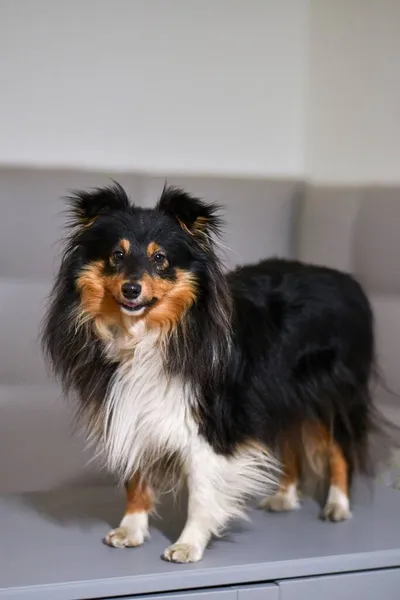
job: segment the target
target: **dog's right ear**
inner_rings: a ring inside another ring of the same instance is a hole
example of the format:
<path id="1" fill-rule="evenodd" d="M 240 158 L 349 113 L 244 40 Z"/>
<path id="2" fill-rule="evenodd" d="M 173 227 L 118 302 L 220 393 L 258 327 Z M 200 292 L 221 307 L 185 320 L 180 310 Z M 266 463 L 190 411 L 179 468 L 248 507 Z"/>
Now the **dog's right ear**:
<path id="1" fill-rule="evenodd" d="M 112 186 L 101 188 L 96 188 L 90 191 L 75 191 L 67 200 L 69 205 L 70 223 L 71 227 L 82 226 L 90 226 L 93 221 L 101 215 L 109 214 L 116 211 L 124 211 L 128 209 L 133 205 L 130 203 L 126 193 L 122 186 L 115 181 Z"/>

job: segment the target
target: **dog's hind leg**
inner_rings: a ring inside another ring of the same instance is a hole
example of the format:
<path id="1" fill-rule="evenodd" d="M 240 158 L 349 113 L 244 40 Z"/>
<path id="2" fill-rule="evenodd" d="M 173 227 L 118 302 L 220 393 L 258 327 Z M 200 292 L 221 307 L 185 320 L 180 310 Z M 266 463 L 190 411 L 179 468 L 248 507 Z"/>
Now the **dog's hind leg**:
<path id="1" fill-rule="evenodd" d="M 326 503 L 321 515 L 323 519 L 335 522 L 349 519 L 351 515 L 349 497 L 349 468 L 343 452 L 341 448 L 337 442 L 332 441 L 329 448 L 329 463 L 330 481 L 328 495 Z"/>
<path id="2" fill-rule="evenodd" d="M 283 441 L 281 449 L 281 458 L 283 465 L 284 472 L 277 492 L 273 495 L 265 499 L 260 503 L 260 507 L 275 512 L 280 512 L 294 510 L 300 508 L 300 503 L 298 493 L 298 489 L 300 473 L 299 456 L 297 455 L 296 448 L 289 435 Z"/>

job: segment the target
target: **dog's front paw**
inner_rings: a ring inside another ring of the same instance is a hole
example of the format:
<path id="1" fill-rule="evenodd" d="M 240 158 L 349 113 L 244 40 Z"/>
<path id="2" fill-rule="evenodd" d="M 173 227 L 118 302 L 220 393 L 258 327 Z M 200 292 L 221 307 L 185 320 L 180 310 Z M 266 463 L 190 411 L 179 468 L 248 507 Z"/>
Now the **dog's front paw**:
<path id="1" fill-rule="evenodd" d="M 148 529 L 148 515 L 144 512 L 127 513 L 122 520 L 119 527 L 109 532 L 104 541 L 108 546 L 119 548 L 136 547 L 142 545 L 149 536 Z"/>
<path id="2" fill-rule="evenodd" d="M 203 554 L 203 550 L 197 546 L 192 544 L 184 543 L 175 543 L 166 549 L 163 554 L 163 558 L 168 561 L 178 563 L 185 563 L 196 562 L 202 559 Z"/>
<path id="3" fill-rule="evenodd" d="M 109 532 L 107 536 L 105 537 L 104 542 L 108 545 L 112 547 L 119 548 L 136 547 L 142 545 L 147 537 L 148 537 L 148 533 L 139 529 L 140 530 L 132 530 L 126 527 L 120 527 Z"/>

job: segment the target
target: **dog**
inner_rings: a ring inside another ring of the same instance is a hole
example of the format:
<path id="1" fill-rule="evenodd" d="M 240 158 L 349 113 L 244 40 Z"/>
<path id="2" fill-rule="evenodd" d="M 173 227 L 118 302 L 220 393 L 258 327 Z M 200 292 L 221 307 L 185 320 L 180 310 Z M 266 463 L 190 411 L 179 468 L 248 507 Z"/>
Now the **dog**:
<path id="1" fill-rule="evenodd" d="M 245 514 L 247 498 L 262 495 L 261 505 L 273 511 L 298 509 L 302 482 L 307 472 L 326 485 L 326 500 L 321 515 L 332 522 L 349 519 L 352 473 L 369 471 L 369 437 L 376 427 L 375 410 L 369 390 L 375 362 L 373 313 L 361 285 L 350 275 L 333 269 L 275 258 L 225 273 L 217 249 L 222 223 L 220 207 L 192 196 L 179 188 L 165 186 L 154 209 L 136 207 L 117 182 L 108 187 L 76 192 L 69 200 L 70 227 L 61 263 L 50 299 L 43 330 L 43 343 L 46 355 L 68 394 L 74 396 L 78 422 L 84 423 L 88 438 L 103 455 L 107 467 L 126 485 L 126 510 L 119 527 L 108 534 L 105 543 L 115 547 L 140 546 L 148 536 L 148 518 L 160 492 L 186 482 L 189 494 L 187 520 L 178 541 L 166 549 L 162 558 L 179 563 L 200 561 L 211 537 L 222 534 L 230 520 Z"/>

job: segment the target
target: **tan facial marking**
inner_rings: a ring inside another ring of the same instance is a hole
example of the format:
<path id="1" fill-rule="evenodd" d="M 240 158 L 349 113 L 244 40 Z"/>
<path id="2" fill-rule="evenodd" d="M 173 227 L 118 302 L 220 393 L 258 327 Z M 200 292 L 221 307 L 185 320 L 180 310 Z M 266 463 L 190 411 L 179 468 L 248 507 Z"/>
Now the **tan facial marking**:
<path id="1" fill-rule="evenodd" d="M 121 274 L 108 275 L 104 273 L 104 261 L 96 261 L 84 267 L 77 281 L 77 288 L 80 293 L 81 302 L 80 321 L 92 320 L 97 334 L 103 339 L 111 337 L 110 328 L 118 326 L 125 330 L 127 316 L 122 314 L 118 302 L 121 297 L 121 287 L 125 279 Z M 164 333 L 168 333 L 175 328 L 183 316 L 196 300 L 197 294 L 197 282 L 193 275 L 187 271 L 177 269 L 175 280 L 164 279 L 157 275 L 144 274 L 141 280 L 143 301 L 149 301 L 156 298 L 156 304 L 142 315 L 137 316 L 133 314 L 127 319 L 145 319 L 149 328 L 160 328 Z"/>
<path id="2" fill-rule="evenodd" d="M 118 275 L 108 276 L 104 274 L 104 261 L 95 261 L 84 268 L 76 283 L 81 299 L 81 320 L 94 319 L 97 333 L 102 337 L 106 337 L 107 329 L 108 325 L 119 325 L 122 323 L 120 310 L 115 298 L 120 295 L 120 290 L 123 278 Z"/>
<path id="3" fill-rule="evenodd" d="M 150 242 L 147 248 L 147 254 L 149 259 L 152 260 L 155 255 L 159 252 L 165 254 L 165 252 L 161 246 L 154 241 Z M 161 263 L 157 263 L 156 266 L 158 270 L 162 270 L 167 268 L 169 264 L 167 258 L 165 258 Z"/>
<path id="4" fill-rule="evenodd" d="M 77 288 L 81 295 L 81 304 L 83 310 L 93 316 L 97 315 L 100 311 L 105 296 L 104 281 L 102 274 L 104 267 L 103 261 L 95 261 L 84 268 L 76 283 Z"/>
<path id="5" fill-rule="evenodd" d="M 117 250 L 119 250 L 123 251 L 124 255 L 128 254 L 130 250 L 130 244 L 129 240 L 125 239 L 121 239 L 118 245 L 114 250 L 113 252 Z M 116 266 L 114 258 L 112 253 L 109 259 L 111 266 Z"/>
<path id="6" fill-rule="evenodd" d="M 153 255 L 162 250 L 160 246 L 154 241 L 153 241 L 149 243 L 147 247 L 147 256 L 152 259 Z"/>
<path id="7" fill-rule="evenodd" d="M 160 327 L 168 332 L 176 326 L 184 314 L 193 304 L 197 296 L 197 284 L 195 279 L 191 273 L 177 268 L 175 281 L 166 280 L 156 276 L 146 278 L 145 285 L 152 286 L 153 297 L 158 298 L 158 302 L 148 315 L 147 320 L 149 327 Z"/>
<path id="8" fill-rule="evenodd" d="M 119 244 L 123 251 L 127 254 L 130 252 L 130 243 L 128 239 L 122 239 Z"/>

